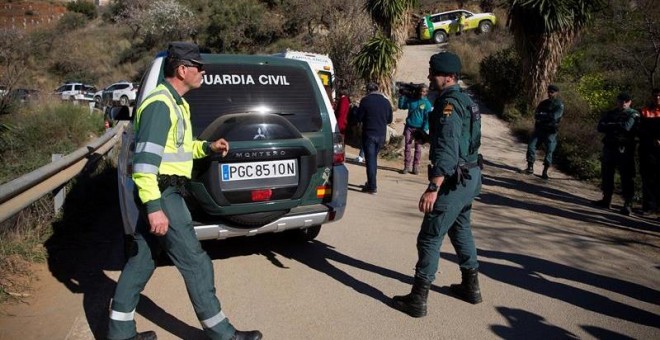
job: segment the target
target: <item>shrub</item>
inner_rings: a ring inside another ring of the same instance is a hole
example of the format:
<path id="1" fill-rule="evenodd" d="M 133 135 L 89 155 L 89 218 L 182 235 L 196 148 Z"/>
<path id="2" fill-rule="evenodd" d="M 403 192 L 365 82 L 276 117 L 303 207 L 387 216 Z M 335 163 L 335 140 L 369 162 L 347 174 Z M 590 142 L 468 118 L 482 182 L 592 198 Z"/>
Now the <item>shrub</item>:
<path id="1" fill-rule="evenodd" d="M 66 7 L 69 11 L 82 14 L 88 19 L 91 20 L 96 18 L 98 14 L 97 9 L 95 4 L 91 2 L 83 0 L 78 0 L 67 3 Z"/>
<path id="2" fill-rule="evenodd" d="M 71 31 L 82 28 L 86 25 L 88 20 L 84 14 L 72 12 L 68 12 L 63 15 L 58 22 L 57 25 L 58 30 L 66 32 Z"/>
<path id="3" fill-rule="evenodd" d="M 521 79 L 521 62 L 519 57 L 513 48 L 507 48 L 490 55 L 482 60 L 480 64 L 480 74 L 482 83 L 485 87 L 486 98 L 484 98 L 491 106 L 495 111 L 500 111 L 508 104 L 512 104 L 522 91 L 520 79 Z"/>

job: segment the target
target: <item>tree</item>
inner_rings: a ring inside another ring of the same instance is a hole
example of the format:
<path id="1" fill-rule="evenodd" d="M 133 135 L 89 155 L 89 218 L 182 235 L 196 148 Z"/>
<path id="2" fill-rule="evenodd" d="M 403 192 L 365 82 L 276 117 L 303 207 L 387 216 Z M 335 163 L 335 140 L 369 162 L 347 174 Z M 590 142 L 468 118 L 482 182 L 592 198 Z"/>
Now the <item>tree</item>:
<path id="1" fill-rule="evenodd" d="M 389 38 L 385 36 L 382 32 L 378 32 L 375 36 L 370 39 L 361 49 L 354 60 L 354 64 L 357 71 L 364 80 L 378 83 L 380 90 L 384 93 L 389 95 L 391 92 L 392 77 L 401 51 L 400 47 Z"/>
<path id="2" fill-rule="evenodd" d="M 392 82 L 398 60 L 402 52 L 402 47 L 405 43 L 409 26 L 412 22 L 411 15 L 412 10 L 416 4 L 416 0 L 367 0 L 364 7 L 380 30 L 359 52 L 355 61 L 356 68 L 366 81 L 376 81 L 383 93 L 390 95 Z M 396 53 L 389 56 L 382 53 Z M 377 67 L 387 67 L 381 70 Z M 375 53 L 368 56 L 367 53 Z"/>
<path id="3" fill-rule="evenodd" d="M 602 0 L 507 0 L 509 4 L 509 13 L 507 26 L 513 34 L 516 48 L 522 62 L 522 87 L 525 91 L 524 95 L 530 105 L 539 102 L 543 96 L 547 87 L 553 79 L 564 54 L 573 43 L 581 29 L 590 22 L 594 13 L 602 8 Z"/>
<path id="4" fill-rule="evenodd" d="M 660 15 L 660 8 L 655 0 L 643 0 L 633 1 L 620 0 L 612 1 L 602 17 L 602 24 L 598 26 L 606 31 L 612 41 L 623 42 L 615 44 L 610 52 L 627 68 L 634 66 L 639 72 L 635 72 L 637 76 L 644 75 L 649 90 L 658 86 L 658 71 L 660 67 Z"/>
<path id="5" fill-rule="evenodd" d="M 0 85 L 4 86 L 7 93 L 16 87 L 23 78 L 27 70 L 27 61 L 30 55 L 29 41 L 26 37 L 25 32 L 17 29 L 0 29 L 0 69 L 3 71 L 0 74 Z M 0 96 L 0 114 L 10 113 L 13 109 L 12 104 L 12 98 L 8 95 Z"/>
<path id="6" fill-rule="evenodd" d="M 193 36 L 198 30 L 197 24 L 194 13 L 188 8 L 180 3 L 176 0 L 158 0 L 154 1 L 139 0 L 135 1 L 127 1 L 118 9 L 118 15 L 114 18 L 117 22 L 126 24 L 133 30 L 133 39 L 141 37 L 147 46 L 156 46 L 167 41 L 178 40 L 184 40 Z"/>

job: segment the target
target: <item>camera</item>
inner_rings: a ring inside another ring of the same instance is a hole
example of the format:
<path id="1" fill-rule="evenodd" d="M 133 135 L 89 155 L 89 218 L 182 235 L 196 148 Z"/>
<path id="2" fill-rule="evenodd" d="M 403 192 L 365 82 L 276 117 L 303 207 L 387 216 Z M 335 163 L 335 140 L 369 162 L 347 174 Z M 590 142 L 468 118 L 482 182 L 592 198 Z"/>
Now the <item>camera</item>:
<path id="1" fill-rule="evenodd" d="M 418 88 L 424 85 L 423 83 L 416 83 L 408 82 L 410 83 L 401 82 L 397 82 L 395 83 L 397 91 L 399 95 L 403 95 L 409 97 L 415 97 Z"/>

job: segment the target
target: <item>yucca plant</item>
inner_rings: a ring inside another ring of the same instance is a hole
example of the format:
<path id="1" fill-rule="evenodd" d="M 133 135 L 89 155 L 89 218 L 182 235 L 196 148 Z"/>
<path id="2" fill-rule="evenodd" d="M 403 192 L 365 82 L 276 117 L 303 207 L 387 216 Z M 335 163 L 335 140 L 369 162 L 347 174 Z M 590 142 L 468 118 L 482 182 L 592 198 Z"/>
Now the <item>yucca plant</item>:
<path id="1" fill-rule="evenodd" d="M 522 88 L 526 90 L 525 94 L 530 105 L 536 105 L 542 98 L 549 83 L 553 80 L 564 53 L 570 48 L 581 29 L 591 21 L 594 13 L 603 7 L 603 0 L 508 0 L 509 10 L 508 27 L 513 34 L 516 48 L 522 62 Z"/>
<path id="2" fill-rule="evenodd" d="M 366 42 L 362 47 L 354 59 L 353 63 L 356 70 L 363 80 L 376 82 L 379 86 L 381 91 L 388 95 L 391 93 L 392 82 L 391 80 L 394 73 L 398 57 L 401 51 L 400 47 L 393 41 L 380 32 Z"/>

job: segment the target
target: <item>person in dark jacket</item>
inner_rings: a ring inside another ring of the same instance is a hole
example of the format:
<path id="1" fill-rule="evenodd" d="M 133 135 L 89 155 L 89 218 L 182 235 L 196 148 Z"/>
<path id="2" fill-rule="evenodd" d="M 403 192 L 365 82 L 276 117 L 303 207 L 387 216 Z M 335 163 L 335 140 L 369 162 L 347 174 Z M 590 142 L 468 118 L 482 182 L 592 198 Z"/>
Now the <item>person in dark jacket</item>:
<path id="1" fill-rule="evenodd" d="M 378 91 L 378 85 L 374 83 L 370 83 L 366 86 L 368 94 L 361 99 L 357 115 L 357 120 L 362 123 L 362 148 L 364 152 L 366 165 L 367 181 L 362 191 L 371 194 L 377 194 L 377 160 L 378 154 L 385 142 L 387 125 L 391 123 L 393 119 L 392 107 L 390 101 L 385 95 Z"/>
<path id="2" fill-rule="evenodd" d="M 634 156 L 635 134 L 633 129 L 639 117 L 639 113 L 631 107 L 631 96 L 626 93 L 622 93 L 617 96 L 617 104 L 616 108 L 603 114 L 598 124 L 598 132 L 606 134 L 603 138 L 603 148 L 601 162 L 601 169 L 603 198 L 593 203 L 598 206 L 609 209 L 614 189 L 614 172 L 618 169 L 621 179 L 624 200 L 624 204 L 620 211 L 624 215 L 630 215 L 634 191 L 635 163 Z"/>
<path id="3" fill-rule="evenodd" d="M 642 215 L 651 215 L 655 214 L 658 207 L 658 201 L 660 198 L 660 87 L 652 90 L 651 102 L 641 109 L 641 115 L 639 127 L 639 148 L 640 174 L 642 178 Z"/>
<path id="4" fill-rule="evenodd" d="M 548 93 L 548 98 L 542 101 L 537 107 L 535 113 L 535 124 L 534 131 L 529 143 L 526 156 L 528 164 L 525 174 L 533 174 L 533 167 L 535 160 L 535 155 L 538 142 L 545 144 L 546 149 L 544 161 L 544 166 L 542 174 L 542 179 L 548 179 L 548 170 L 552 162 L 552 157 L 557 144 L 557 137 L 558 127 L 562 117 L 564 109 L 563 102 L 558 98 L 559 88 L 555 85 L 549 85 L 547 89 Z"/>

